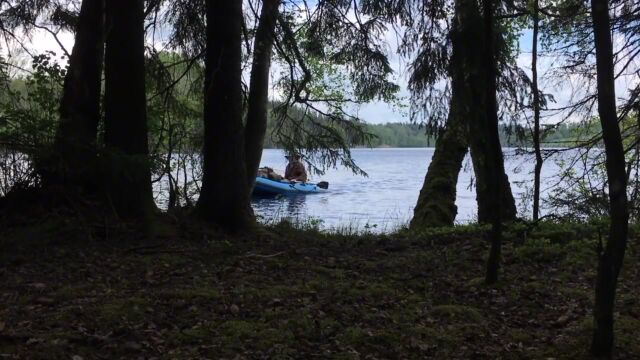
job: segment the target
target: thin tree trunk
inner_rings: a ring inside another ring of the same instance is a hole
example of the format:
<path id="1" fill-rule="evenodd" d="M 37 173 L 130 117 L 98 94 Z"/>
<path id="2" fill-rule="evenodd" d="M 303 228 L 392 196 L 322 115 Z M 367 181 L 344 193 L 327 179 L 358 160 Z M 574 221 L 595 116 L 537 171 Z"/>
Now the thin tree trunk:
<path id="1" fill-rule="evenodd" d="M 603 252 L 599 256 L 598 267 L 596 279 L 594 314 L 595 325 L 591 347 L 592 355 L 599 357 L 610 357 L 612 352 L 614 340 L 613 327 L 613 314 L 618 277 L 623 263 L 628 233 L 628 216 L 624 151 L 621 134 L 617 120 L 614 75 L 613 55 L 608 0 L 591 0 L 591 8 L 596 54 L 598 109 L 603 132 L 603 139 L 605 147 L 610 209 L 610 226 L 607 242 Z"/>
<path id="2" fill-rule="evenodd" d="M 485 130 L 478 128 L 470 133 L 479 134 L 486 134 L 486 140 L 480 142 L 480 151 L 486 154 L 486 162 L 481 166 L 486 176 L 486 187 L 487 193 L 500 194 L 501 188 L 501 177 L 504 173 L 504 164 L 502 151 L 499 140 L 498 129 L 497 101 L 496 97 L 497 87 L 497 67 L 495 55 L 494 33 L 493 0 L 483 0 L 484 36 L 484 52 L 482 56 L 484 83 L 483 95 L 484 99 L 484 122 L 478 122 L 478 127 L 483 126 Z M 501 256 L 502 234 L 502 221 L 501 210 L 502 196 L 495 196 L 491 199 L 487 199 L 492 227 L 490 234 L 491 247 L 487 263 L 487 268 L 485 281 L 489 284 L 497 282 Z M 474 136 L 475 139 L 482 136 Z"/>
<path id="3" fill-rule="evenodd" d="M 100 103 L 102 66 L 104 55 L 104 5 L 103 0 L 83 0 L 76 28 L 75 41 L 69 61 L 69 68 L 64 81 L 62 99 L 60 109 L 60 122 L 58 127 L 54 146 L 62 160 L 63 172 L 53 175 L 58 179 L 46 179 L 56 182 L 79 185 L 88 190 L 90 179 L 94 178 L 96 174 L 91 174 L 91 167 L 95 165 L 97 131 L 100 118 Z"/>
<path id="4" fill-rule="evenodd" d="M 241 62 L 242 0 L 206 0 L 207 42 L 205 61 L 204 146 L 203 153 L 203 175 L 201 192 L 196 206 L 198 215 L 205 220 L 228 231 L 240 231 L 254 224 L 254 220 L 249 201 L 249 189 L 244 152 L 244 136 L 242 124 Z"/>
<path id="5" fill-rule="evenodd" d="M 253 60 L 250 81 L 248 107 L 245 134 L 245 150 L 248 182 L 250 191 L 253 187 L 261 159 L 267 126 L 268 112 L 269 75 L 274 38 L 274 34 L 280 0 L 264 0 L 254 42 Z"/>
<path id="6" fill-rule="evenodd" d="M 149 167 L 149 157 L 146 112 L 144 40 L 144 23 L 143 0 L 108 0 L 106 5 L 107 23 L 105 63 L 105 138 L 107 165 L 106 193 L 119 215 L 125 217 L 148 216 L 154 208 Z"/>
<path id="7" fill-rule="evenodd" d="M 532 82 L 533 102 L 534 118 L 533 141 L 536 160 L 534 172 L 534 184 L 533 207 L 533 221 L 538 220 L 540 208 L 540 192 L 541 174 L 543 163 L 543 159 L 540 146 L 541 135 L 540 134 L 540 97 L 538 85 L 537 60 L 538 50 L 539 16 L 539 4 L 538 0 L 533 0 L 533 29 L 532 52 Z"/>

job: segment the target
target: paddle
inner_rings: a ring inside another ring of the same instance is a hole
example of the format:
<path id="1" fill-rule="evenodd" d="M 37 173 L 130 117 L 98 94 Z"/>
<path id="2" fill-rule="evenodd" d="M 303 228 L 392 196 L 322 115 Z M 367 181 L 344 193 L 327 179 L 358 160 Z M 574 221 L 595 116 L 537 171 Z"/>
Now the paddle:
<path id="1" fill-rule="evenodd" d="M 320 181 L 322 182 L 318 182 L 316 185 L 320 188 L 324 189 L 328 189 L 329 185 L 330 184 L 326 181 Z"/>

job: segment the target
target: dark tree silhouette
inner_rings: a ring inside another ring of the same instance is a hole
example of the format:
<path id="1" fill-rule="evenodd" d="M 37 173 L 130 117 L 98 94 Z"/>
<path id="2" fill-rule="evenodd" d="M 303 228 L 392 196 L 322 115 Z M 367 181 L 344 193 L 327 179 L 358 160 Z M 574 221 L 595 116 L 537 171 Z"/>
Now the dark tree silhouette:
<path id="1" fill-rule="evenodd" d="M 538 56 L 539 18 L 539 0 L 533 0 L 532 19 L 533 17 L 532 44 L 532 91 L 533 99 L 532 104 L 534 113 L 533 142 L 536 161 L 534 171 L 534 183 L 533 206 L 533 221 L 538 220 L 540 208 L 540 198 L 541 174 L 543 163 L 543 159 L 541 150 L 540 115 L 541 105 L 539 88 L 538 83 L 538 69 L 537 64 Z"/>
<path id="2" fill-rule="evenodd" d="M 599 257 L 596 281 L 594 315 L 595 325 L 591 347 L 594 356 L 603 357 L 610 357 L 613 347 L 614 336 L 613 331 L 613 311 L 618 277 L 624 258 L 628 233 L 628 213 L 626 187 L 627 183 L 625 164 L 624 150 L 616 110 L 616 101 L 614 77 L 613 52 L 608 0 L 591 0 L 591 10 L 596 56 L 598 111 L 602 128 L 602 137 L 605 145 L 610 211 L 610 225 L 607 243 Z"/>
<path id="3" fill-rule="evenodd" d="M 502 237 L 501 230 L 502 220 L 500 214 L 502 202 L 502 196 L 494 196 L 501 193 L 501 177 L 504 173 L 504 163 L 498 135 L 497 83 L 497 64 L 495 54 L 495 30 L 494 17 L 495 5 L 493 0 L 483 0 L 483 19 L 483 41 L 479 42 L 484 50 L 481 54 L 482 75 L 484 84 L 482 97 L 484 115 L 482 121 L 471 121 L 470 131 L 474 134 L 473 139 L 478 141 L 477 151 L 485 155 L 485 161 L 479 165 L 480 171 L 486 174 L 486 183 L 476 185 L 483 190 L 477 192 L 486 197 L 485 202 L 492 226 L 490 234 L 491 245 L 487 265 L 485 282 L 491 284 L 497 281 L 501 255 Z"/>
<path id="4" fill-rule="evenodd" d="M 206 42 L 204 96 L 204 126 L 203 175 L 201 192 L 196 206 L 198 215 L 210 223 L 232 232 L 246 229 L 253 224 L 254 220 L 249 201 L 249 186 L 246 169 L 244 151 L 244 136 L 242 122 L 242 107 L 241 68 L 242 0 L 206 0 L 207 38 Z"/>
<path id="5" fill-rule="evenodd" d="M 267 126 L 269 85 L 269 74 L 277 20 L 280 0 L 265 0 L 263 3 L 258 26 L 256 30 L 254 42 L 253 59 L 250 82 L 247 115 L 245 133 L 245 149 L 247 173 L 249 188 L 253 187 L 258 168 L 261 160 Z"/>
<path id="6" fill-rule="evenodd" d="M 54 175 L 61 178 L 44 180 L 87 186 L 87 181 L 94 181 L 90 169 L 95 163 L 97 134 L 100 117 L 100 105 L 102 66 L 104 55 L 103 21 L 104 17 L 104 0 L 83 0 L 76 26 L 75 41 L 69 61 L 69 66 L 65 79 L 62 99 L 60 109 L 60 122 L 58 127 L 54 146 L 62 161 L 62 171 Z"/>
<path id="7" fill-rule="evenodd" d="M 154 208 L 150 176 L 147 126 L 146 117 L 144 23 L 143 0 L 108 0 L 106 4 L 105 94 L 105 138 L 107 170 L 105 181 L 106 193 L 119 215 L 125 217 L 147 216 Z"/>

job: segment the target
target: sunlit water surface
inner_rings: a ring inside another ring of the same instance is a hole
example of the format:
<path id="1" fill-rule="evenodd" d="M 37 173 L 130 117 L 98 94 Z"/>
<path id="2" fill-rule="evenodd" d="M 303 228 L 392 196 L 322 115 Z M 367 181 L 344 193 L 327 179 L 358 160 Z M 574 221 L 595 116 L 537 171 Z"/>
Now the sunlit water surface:
<path id="1" fill-rule="evenodd" d="M 388 232 L 407 224 L 411 217 L 429 164 L 435 150 L 431 148 L 391 148 L 387 149 L 354 149 L 352 153 L 358 165 L 368 173 L 368 177 L 354 175 L 350 170 L 342 168 L 330 169 L 323 175 L 311 175 L 311 181 L 326 181 L 330 183 L 329 189 L 326 193 L 264 199 L 253 199 L 252 203 L 255 211 L 263 222 L 271 222 L 286 218 L 296 222 L 306 223 L 310 220 L 324 229 L 370 230 L 377 232 Z M 505 149 L 505 165 L 521 215 L 530 209 L 523 201 L 527 189 L 532 187 L 534 159 L 529 155 L 515 155 L 515 149 Z M 477 209 L 475 191 L 473 184 L 473 170 L 469 156 L 466 157 L 457 187 L 457 197 L 458 215 L 455 221 L 462 223 L 473 221 L 476 217 Z M 543 194 L 556 183 L 560 169 L 553 157 L 544 163 L 542 184 Z M 265 150 L 262 159 L 262 166 L 268 166 L 281 171 L 287 166 L 282 150 Z"/>

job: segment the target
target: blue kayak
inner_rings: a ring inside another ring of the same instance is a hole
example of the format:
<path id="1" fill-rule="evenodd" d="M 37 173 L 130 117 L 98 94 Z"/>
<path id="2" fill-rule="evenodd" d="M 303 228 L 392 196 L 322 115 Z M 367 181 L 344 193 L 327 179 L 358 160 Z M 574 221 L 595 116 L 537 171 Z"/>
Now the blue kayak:
<path id="1" fill-rule="evenodd" d="M 312 183 L 290 182 L 273 180 L 263 177 L 256 177 L 256 181 L 253 193 L 255 195 L 286 195 L 303 194 L 318 193 L 326 190 L 317 185 L 319 184 Z"/>

